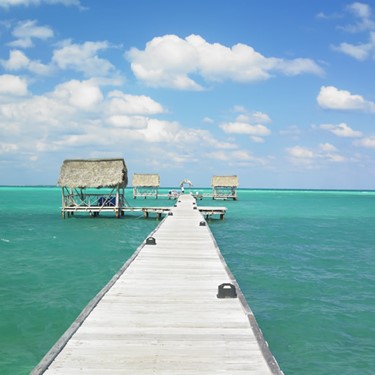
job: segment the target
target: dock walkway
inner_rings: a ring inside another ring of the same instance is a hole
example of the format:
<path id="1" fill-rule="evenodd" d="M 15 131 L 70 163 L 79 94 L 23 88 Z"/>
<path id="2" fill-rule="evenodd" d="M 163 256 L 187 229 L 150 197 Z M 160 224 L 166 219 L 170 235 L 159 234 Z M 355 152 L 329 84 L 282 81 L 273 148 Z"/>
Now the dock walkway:
<path id="1" fill-rule="evenodd" d="M 251 311 L 220 253 L 213 235 L 196 206 L 195 200 L 191 195 L 180 196 L 176 205 L 150 236 L 105 287 L 90 303 L 68 330 L 30 374 L 67 375 L 79 374 L 102 375 L 110 374 L 149 375 L 153 374 L 182 375 L 255 374 L 259 375 L 282 374 L 261 333 Z M 236 285 L 238 298 L 218 298 L 218 285 L 229 283 Z"/>
<path id="2" fill-rule="evenodd" d="M 163 215 L 167 215 L 172 211 L 172 207 L 124 207 L 120 210 L 125 214 L 133 212 L 143 212 L 144 216 L 148 218 L 150 214 L 155 214 L 159 220 Z M 220 219 L 224 219 L 224 216 L 227 210 L 226 207 L 197 206 L 197 208 L 202 215 L 207 219 L 212 217 L 215 215 L 219 215 Z"/>
<path id="3" fill-rule="evenodd" d="M 65 218 L 65 215 L 72 216 L 77 213 L 89 213 L 90 215 L 97 216 L 102 213 L 114 213 L 118 219 L 119 217 L 129 213 L 143 213 L 144 217 L 148 218 L 152 214 L 156 215 L 156 218 L 159 219 L 164 215 L 168 215 L 171 210 L 171 206 L 156 206 L 152 207 L 148 206 L 144 207 L 133 207 L 128 205 L 121 208 L 110 206 L 92 206 L 80 205 L 82 206 L 62 207 L 62 217 Z M 198 209 L 206 218 L 210 218 L 214 215 L 219 215 L 220 219 L 224 219 L 224 216 L 226 212 L 226 207 L 213 207 L 199 206 Z"/>

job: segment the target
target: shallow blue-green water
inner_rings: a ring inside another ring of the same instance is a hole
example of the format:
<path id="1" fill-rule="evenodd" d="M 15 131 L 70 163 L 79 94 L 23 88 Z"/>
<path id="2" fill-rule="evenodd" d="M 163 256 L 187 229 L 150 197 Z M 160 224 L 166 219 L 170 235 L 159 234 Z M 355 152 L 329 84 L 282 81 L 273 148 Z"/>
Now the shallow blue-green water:
<path id="1" fill-rule="evenodd" d="M 351 191 L 301 191 L 239 190 L 239 201 L 214 201 L 206 199 L 197 204 L 226 206 L 228 210 L 224 221 L 210 220 L 210 227 L 231 270 L 237 279 L 273 353 L 285 374 L 315 374 L 366 375 L 375 373 L 375 193 Z M 131 255 L 158 223 L 154 218 L 146 220 L 136 214 L 118 220 L 111 216 L 90 217 L 82 214 L 62 221 L 60 211 L 60 188 L 16 187 L 0 187 L 0 374 L 28 374 L 87 304 Z M 132 199 L 130 188 L 126 195 L 131 205 L 169 206 L 174 202 L 167 199 Z"/>

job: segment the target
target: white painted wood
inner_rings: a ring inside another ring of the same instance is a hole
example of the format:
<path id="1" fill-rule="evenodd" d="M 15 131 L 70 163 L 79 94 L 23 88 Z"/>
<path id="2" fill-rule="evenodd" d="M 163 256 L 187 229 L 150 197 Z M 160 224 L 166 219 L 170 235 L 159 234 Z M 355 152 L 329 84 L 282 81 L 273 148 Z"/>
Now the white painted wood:
<path id="1" fill-rule="evenodd" d="M 196 200 L 189 195 L 181 195 L 177 204 L 172 210 L 174 216 L 167 216 L 152 236 L 156 239 L 156 245 L 144 245 L 130 264 L 99 301 L 79 327 L 53 361 L 45 372 L 34 370 L 33 374 L 44 373 L 50 375 L 73 374 L 115 374 L 146 375 L 150 374 L 179 375 L 255 374 L 259 375 L 280 374 L 278 366 L 267 358 L 267 350 L 261 347 L 263 337 L 251 327 L 249 319 L 253 319 L 251 311 L 241 298 L 227 299 L 217 299 L 218 285 L 234 280 L 228 272 L 208 226 L 198 226 L 203 219 L 199 210 L 193 208 Z M 59 347 L 51 351 L 60 351 Z"/>

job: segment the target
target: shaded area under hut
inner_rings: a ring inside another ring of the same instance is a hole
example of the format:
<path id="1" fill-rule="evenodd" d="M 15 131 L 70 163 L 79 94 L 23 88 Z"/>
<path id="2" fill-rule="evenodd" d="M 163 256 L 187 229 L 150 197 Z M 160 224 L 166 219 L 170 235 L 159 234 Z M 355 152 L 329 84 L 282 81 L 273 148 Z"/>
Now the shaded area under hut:
<path id="1" fill-rule="evenodd" d="M 134 173 L 132 181 L 133 191 L 133 198 L 135 199 L 138 197 L 144 197 L 145 199 L 148 197 L 153 197 L 158 198 L 158 191 L 160 184 L 160 178 L 158 174 L 142 174 Z"/>
<path id="2" fill-rule="evenodd" d="M 128 182 L 127 169 L 124 159 L 81 159 L 79 160 L 65 160 L 62 164 L 58 181 L 58 185 L 62 187 L 62 215 L 64 219 L 66 215 L 70 216 L 77 212 L 86 212 L 91 215 L 96 216 L 103 212 L 114 212 L 117 218 L 121 215 L 125 202 L 125 188 Z"/>
<path id="3" fill-rule="evenodd" d="M 237 200 L 237 189 L 239 184 L 238 181 L 238 177 L 235 175 L 231 176 L 213 176 L 211 186 L 212 184 L 212 199 L 220 199 L 225 200 L 230 199 Z"/>

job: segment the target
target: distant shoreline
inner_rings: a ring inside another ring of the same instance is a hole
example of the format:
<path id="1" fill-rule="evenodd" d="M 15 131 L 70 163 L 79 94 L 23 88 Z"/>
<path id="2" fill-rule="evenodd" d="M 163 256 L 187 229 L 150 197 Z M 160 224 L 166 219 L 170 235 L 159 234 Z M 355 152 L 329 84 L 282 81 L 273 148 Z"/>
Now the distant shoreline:
<path id="1" fill-rule="evenodd" d="M 364 192 L 375 193 L 375 189 L 355 189 L 343 188 L 339 189 L 331 188 L 333 189 L 323 188 L 269 188 L 247 187 L 240 187 L 236 189 L 239 191 L 258 191 L 265 192 L 269 191 L 280 192 Z M 0 188 L 53 188 L 60 189 L 60 187 L 56 185 L 0 185 Z M 211 190 L 210 186 L 206 187 L 196 187 L 186 188 L 185 191 Z M 175 190 L 180 188 L 177 186 L 170 187 L 166 186 L 164 187 L 162 186 L 158 189 L 167 190 Z M 132 189 L 132 186 L 128 186 L 124 189 Z"/>

